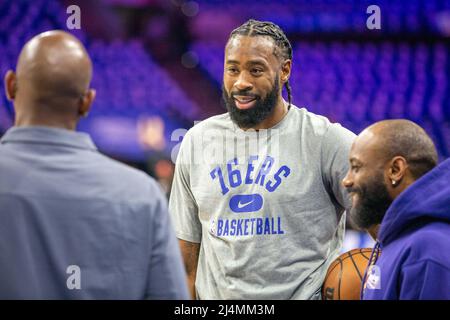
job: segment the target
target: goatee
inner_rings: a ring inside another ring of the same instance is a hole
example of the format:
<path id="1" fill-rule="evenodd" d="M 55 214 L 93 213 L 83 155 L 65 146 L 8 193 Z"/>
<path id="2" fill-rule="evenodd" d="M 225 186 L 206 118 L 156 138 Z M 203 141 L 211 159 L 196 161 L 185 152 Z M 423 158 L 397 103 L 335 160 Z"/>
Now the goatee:
<path id="1" fill-rule="evenodd" d="M 246 129 L 254 127 L 260 123 L 273 113 L 279 97 L 279 81 L 277 76 L 273 88 L 264 99 L 257 95 L 251 94 L 248 90 L 238 91 L 232 91 L 229 96 L 222 86 L 222 99 L 228 111 L 233 122 L 237 124 L 240 127 Z M 235 101 L 234 96 L 249 96 L 256 99 L 253 107 L 245 110 L 237 108 Z"/>
<path id="2" fill-rule="evenodd" d="M 393 201 L 389 194 L 383 178 L 383 174 L 378 174 L 375 178 L 358 188 L 349 188 L 347 191 L 357 193 L 358 200 L 355 205 L 353 205 L 350 211 L 350 217 L 353 223 L 358 227 L 365 230 L 374 225 L 380 224 L 385 216 L 386 212 Z"/>

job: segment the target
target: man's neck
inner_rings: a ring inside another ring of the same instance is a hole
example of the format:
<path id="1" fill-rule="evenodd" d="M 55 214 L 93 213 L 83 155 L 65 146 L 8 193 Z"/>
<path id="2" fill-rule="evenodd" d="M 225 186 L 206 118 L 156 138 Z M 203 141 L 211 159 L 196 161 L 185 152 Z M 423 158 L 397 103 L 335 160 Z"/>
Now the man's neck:
<path id="1" fill-rule="evenodd" d="M 380 224 L 376 224 L 368 228 L 367 231 L 372 238 L 376 241 L 378 240 L 378 235 L 380 227 Z"/>
<path id="2" fill-rule="evenodd" d="M 64 119 L 57 119 L 50 117 L 44 117 L 26 116 L 22 116 L 16 115 L 15 126 L 20 127 L 37 126 L 41 126 L 57 128 L 65 129 L 75 131 L 76 129 L 76 121 Z"/>

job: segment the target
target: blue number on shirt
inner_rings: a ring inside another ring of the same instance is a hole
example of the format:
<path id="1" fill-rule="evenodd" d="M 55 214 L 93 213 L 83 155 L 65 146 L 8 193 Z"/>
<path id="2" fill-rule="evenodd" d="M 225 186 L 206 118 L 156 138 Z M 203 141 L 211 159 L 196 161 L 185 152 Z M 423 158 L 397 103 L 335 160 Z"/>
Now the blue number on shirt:
<path id="1" fill-rule="evenodd" d="M 236 166 L 237 164 L 237 158 L 233 158 L 235 159 L 229 161 L 227 164 L 228 175 L 230 186 L 234 188 L 235 187 L 239 186 L 242 182 L 241 175 L 240 171 L 238 169 L 232 170 L 232 166 L 233 162 Z"/>
<path id="2" fill-rule="evenodd" d="M 220 185 L 222 190 L 222 194 L 225 195 L 229 190 L 226 186 L 224 180 L 221 168 L 218 165 L 217 167 L 213 169 L 210 173 L 211 176 L 213 180 L 217 177 L 219 178 Z"/>

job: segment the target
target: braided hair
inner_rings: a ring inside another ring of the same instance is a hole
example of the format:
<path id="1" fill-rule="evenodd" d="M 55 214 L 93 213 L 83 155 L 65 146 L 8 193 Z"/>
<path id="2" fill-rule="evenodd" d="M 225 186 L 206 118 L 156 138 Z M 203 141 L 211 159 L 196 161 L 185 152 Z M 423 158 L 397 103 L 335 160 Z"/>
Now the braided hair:
<path id="1" fill-rule="evenodd" d="M 288 39 L 282 30 L 279 26 L 271 22 L 265 21 L 261 21 L 250 19 L 242 25 L 232 31 L 230 35 L 229 40 L 237 35 L 252 36 L 267 36 L 273 39 L 276 46 L 274 54 L 276 57 L 284 59 L 292 59 L 292 47 Z M 286 89 L 288 95 L 288 99 L 289 107 L 291 106 L 292 95 L 291 94 L 291 88 L 288 80 L 284 85 Z"/>

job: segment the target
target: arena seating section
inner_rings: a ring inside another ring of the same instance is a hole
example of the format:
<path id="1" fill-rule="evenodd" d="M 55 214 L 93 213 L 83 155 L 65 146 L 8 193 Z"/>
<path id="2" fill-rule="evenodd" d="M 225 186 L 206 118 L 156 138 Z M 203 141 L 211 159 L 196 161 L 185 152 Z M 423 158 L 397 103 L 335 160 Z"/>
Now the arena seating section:
<path id="1" fill-rule="evenodd" d="M 412 1 L 390 0 L 369 1 L 337 0 L 298 1 L 280 0 L 262 0 L 252 4 L 250 9 L 245 1 L 233 0 L 225 1 L 215 0 L 198 0 L 204 16 L 219 17 L 226 12 L 236 20 L 243 21 L 250 18 L 274 21 L 287 32 L 293 43 L 294 53 L 291 83 L 295 104 L 316 113 L 324 115 L 358 133 L 372 122 L 388 118 L 407 118 L 423 126 L 436 143 L 441 158 L 450 157 L 450 46 L 448 41 L 450 13 L 450 0 L 424 0 Z M 197 41 L 191 45 L 191 50 L 197 54 L 202 68 L 210 79 L 220 86 L 223 74 L 224 41 L 209 38 L 208 41 Z M 381 31 L 371 31 L 366 28 L 367 6 L 375 4 L 381 8 L 382 26 Z M 376 39 L 369 38 L 375 33 Z"/>
<path id="2" fill-rule="evenodd" d="M 91 56 L 94 66 L 94 74 L 91 86 L 97 90 L 97 96 L 89 117 L 81 122 L 80 129 L 93 134 L 97 144 L 105 151 L 118 151 L 117 156 L 130 157 L 139 160 L 139 150 L 133 150 L 140 147 L 133 141 L 127 141 L 126 137 L 109 137 L 105 134 L 112 131 L 97 127 L 101 124 L 107 124 L 107 121 L 95 121 L 101 119 L 112 118 L 127 119 L 131 126 L 136 126 L 138 118 L 156 116 L 160 117 L 164 121 L 166 139 L 174 129 L 182 127 L 185 119 L 198 119 L 198 107 L 186 97 L 184 93 L 165 71 L 154 62 L 139 40 L 123 42 L 119 40 L 109 43 L 105 43 L 100 40 L 90 39 L 82 32 L 75 30 L 74 34 L 84 42 Z M 56 0 L 44 0 L 28 1 L 22 0 L 14 1 L 0 0 L 0 72 L 3 76 L 8 69 L 15 67 L 20 50 L 24 43 L 32 37 L 40 32 L 53 29 L 66 29 L 65 11 Z M 11 125 L 12 113 L 12 107 L 3 93 L 0 103 L 0 132 L 4 130 Z M 1 81 L 0 90 L 4 92 L 3 81 Z M 116 143 L 122 139 L 124 143 Z M 111 124 L 125 123 L 122 121 Z M 115 139 L 115 145 L 110 144 Z M 9 114 L 4 111 L 9 109 Z"/>
<path id="3" fill-rule="evenodd" d="M 300 42 L 294 43 L 293 71 L 290 82 L 292 89 L 294 103 L 316 113 L 329 117 L 332 121 L 339 122 L 355 132 L 359 132 L 370 123 L 388 118 L 406 118 L 421 124 L 433 138 L 437 145 L 441 156 L 447 158 L 450 154 L 450 76 L 449 46 L 443 43 L 410 45 L 406 43 L 394 43 L 390 42 L 374 43 L 340 42 Z M 223 44 L 211 43 L 195 43 L 191 49 L 198 54 L 200 62 L 205 71 L 218 86 L 222 83 L 223 71 Z"/>
<path id="4" fill-rule="evenodd" d="M 196 0 L 199 4 L 202 13 L 210 11 L 217 16 L 225 12 L 231 16 L 243 19 L 255 18 L 261 20 L 269 20 L 275 22 L 287 33 L 311 33 L 315 34 L 322 33 L 367 33 L 366 22 L 367 17 L 366 10 L 371 5 L 376 5 L 381 8 L 382 20 L 382 28 L 380 32 L 384 34 L 414 34 L 420 32 L 426 32 L 430 34 L 438 34 L 450 7 L 450 0 L 379 0 L 375 1 L 369 0 L 293 0 L 263 0 L 255 1 L 250 5 L 247 1 L 237 0 Z"/>

